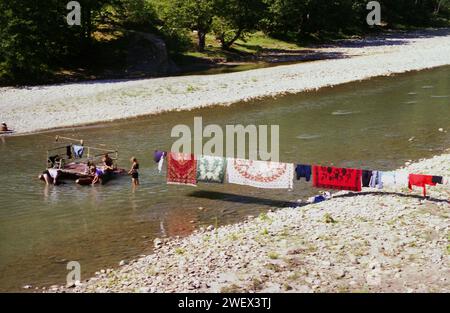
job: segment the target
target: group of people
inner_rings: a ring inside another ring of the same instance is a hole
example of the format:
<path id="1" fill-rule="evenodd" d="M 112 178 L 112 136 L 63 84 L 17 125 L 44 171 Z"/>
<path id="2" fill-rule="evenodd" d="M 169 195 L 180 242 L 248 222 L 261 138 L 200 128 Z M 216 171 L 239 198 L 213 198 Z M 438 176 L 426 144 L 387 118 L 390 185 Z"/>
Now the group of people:
<path id="1" fill-rule="evenodd" d="M 91 185 L 102 184 L 104 180 L 108 178 L 114 172 L 115 168 L 114 162 L 112 158 L 106 153 L 101 160 L 102 165 L 98 167 L 94 163 L 90 161 L 87 163 L 87 167 L 86 174 L 92 177 Z M 51 184 L 58 185 L 58 177 L 62 170 L 54 169 L 48 169 L 39 176 L 39 179 L 45 181 L 47 185 Z M 132 157 L 130 161 L 132 164 L 130 169 L 128 173 L 131 177 L 133 186 L 137 186 L 140 184 L 139 179 L 139 163 L 136 157 Z"/>
<path id="2" fill-rule="evenodd" d="M 113 161 L 108 154 L 105 154 L 102 160 L 103 165 L 102 168 L 97 168 L 94 163 L 88 162 L 89 172 L 94 178 L 92 182 L 92 186 L 98 183 L 102 183 L 102 180 L 109 175 L 115 170 Z M 131 168 L 128 172 L 132 179 L 132 185 L 137 186 L 140 184 L 139 179 L 139 163 L 136 157 L 132 157 L 130 161 L 132 164 Z"/>

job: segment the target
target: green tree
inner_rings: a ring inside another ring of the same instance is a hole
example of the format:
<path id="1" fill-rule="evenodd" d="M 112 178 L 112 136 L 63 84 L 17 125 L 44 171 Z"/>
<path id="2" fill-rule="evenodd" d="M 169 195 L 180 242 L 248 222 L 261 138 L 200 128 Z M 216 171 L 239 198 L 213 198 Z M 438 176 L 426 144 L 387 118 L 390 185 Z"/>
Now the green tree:
<path id="1" fill-rule="evenodd" d="M 0 81 L 27 81 L 47 76 L 49 72 L 49 64 L 61 61 L 73 51 L 74 43 L 70 40 L 74 32 L 68 28 L 65 18 L 67 13 L 66 6 L 67 2 L 59 0 L 50 0 L 41 2 L 30 0 L 0 0 Z"/>
<path id="2" fill-rule="evenodd" d="M 183 28 L 198 32 L 197 33 L 198 43 L 198 51 L 204 51 L 206 44 L 206 36 L 211 30 L 214 13 L 214 0 L 168 0 L 162 2 L 158 7 L 163 20 L 168 27 L 176 29 Z"/>
<path id="3" fill-rule="evenodd" d="M 221 43 L 223 49 L 229 49 L 234 42 L 244 36 L 246 32 L 252 31 L 256 29 L 265 12 L 266 6 L 262 0 L 215 0 L 215 16 L 213 22 L 213 30 L 217 38 Z"/>

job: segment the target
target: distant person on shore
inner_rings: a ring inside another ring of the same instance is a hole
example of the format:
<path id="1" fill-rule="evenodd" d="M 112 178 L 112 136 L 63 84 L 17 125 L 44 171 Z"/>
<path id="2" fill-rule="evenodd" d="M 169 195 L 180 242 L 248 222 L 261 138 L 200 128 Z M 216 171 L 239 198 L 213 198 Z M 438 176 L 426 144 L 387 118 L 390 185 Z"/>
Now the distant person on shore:
<path id="1" fill-rule="evenodd" d="M 6 123 L 4 121 L 1 125 L 1 131 L 5 131 L 3 132 L 9 131 L 9 129 Z"/>
<path id="2" fill-rule="evenodd" d="M 130 161 L 132 162 L 132 166 L 129 172 L 129 176 L 130 174 L 132 178 L 132 182 L 133 186 L 137 186 L 140 184 L 139 179 L 139 174 L 138 172 L 139 168 L 139 164 L 138 160 L 134 157 L 132 157 Z"/>

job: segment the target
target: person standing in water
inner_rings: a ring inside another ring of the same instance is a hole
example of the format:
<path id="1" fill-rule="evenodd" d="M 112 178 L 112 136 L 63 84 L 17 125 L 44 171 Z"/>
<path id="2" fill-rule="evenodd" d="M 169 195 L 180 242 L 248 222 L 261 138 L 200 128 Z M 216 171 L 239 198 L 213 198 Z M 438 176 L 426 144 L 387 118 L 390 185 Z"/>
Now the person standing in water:
<path id="1" fill-rule="evenodd" d="M 138 161 L 134 156 L 130 161 L 132 162 L 132 166 L 129 172 L 132 178 L 132 182 L 133 186 L 137 186 L 140 184 L 139 181 L 139 175 L 138 171 L 139 169 L 139 165 Z"/>

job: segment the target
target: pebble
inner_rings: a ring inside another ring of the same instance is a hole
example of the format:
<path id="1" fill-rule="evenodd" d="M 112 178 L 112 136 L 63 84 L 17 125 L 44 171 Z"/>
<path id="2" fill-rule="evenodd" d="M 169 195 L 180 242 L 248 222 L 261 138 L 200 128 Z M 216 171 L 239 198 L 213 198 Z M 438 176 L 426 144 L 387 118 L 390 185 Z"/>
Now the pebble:
<path id="1" fill-rule="evenodd" d="M 119 263 L 119 267 L 120 265 L 121 267 L 126 265 L 127 263 L 127 261 L 123 260 L 122 259 Z"/>
<path id="2" fill-rule="evenodd" d="M 163 244 L 162 240 L 158 238 L 155 238 L 154 241 L 154 248 L 157 249 L 161 248 Z"/>

